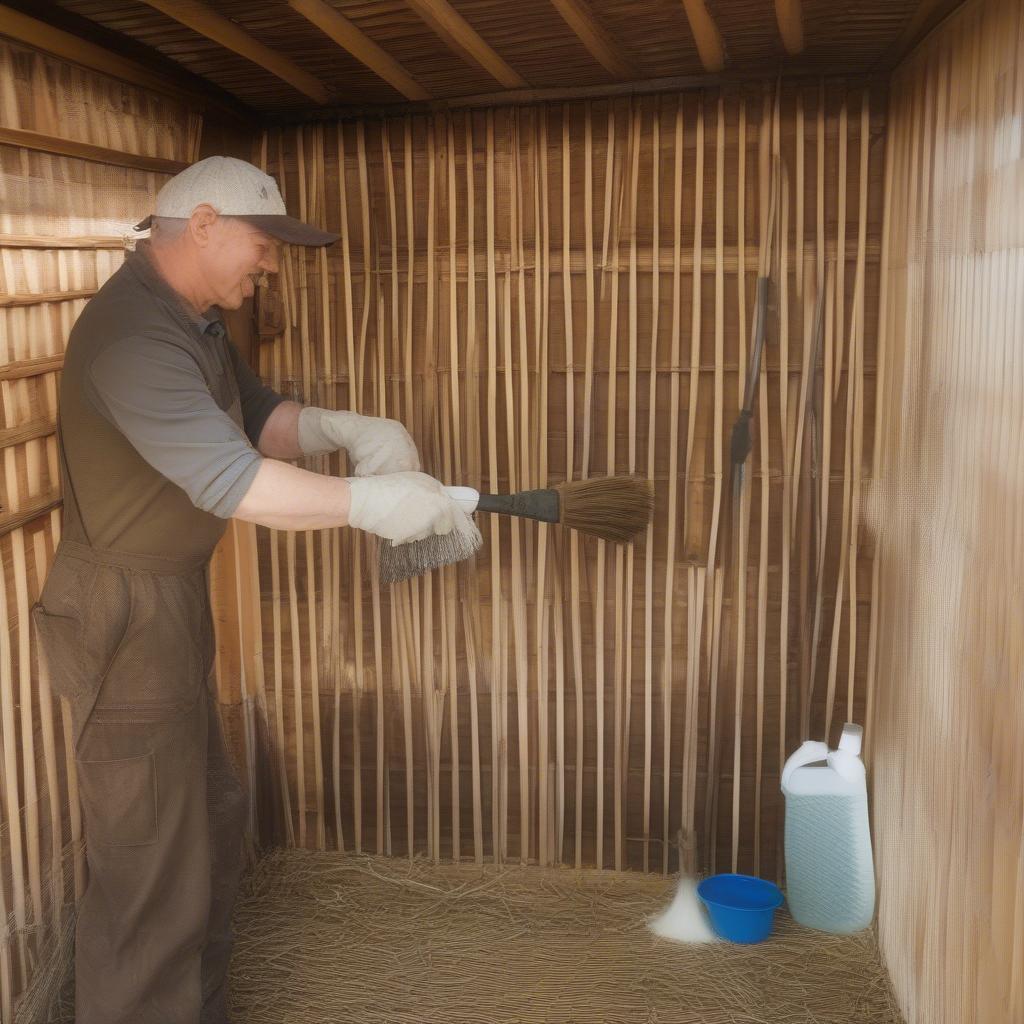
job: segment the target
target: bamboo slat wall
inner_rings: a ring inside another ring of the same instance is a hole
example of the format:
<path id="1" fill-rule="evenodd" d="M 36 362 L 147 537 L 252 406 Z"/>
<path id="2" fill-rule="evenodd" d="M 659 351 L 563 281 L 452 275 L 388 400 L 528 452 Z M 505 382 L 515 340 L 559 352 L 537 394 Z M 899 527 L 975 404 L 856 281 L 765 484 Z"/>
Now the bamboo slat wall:
<path id="1" fill-rule="evenodd" d="M 485 547 L 475 562 L 387 591 L 376 587 L 372 543 L 354 532 L 300 536 L 241 529 L 238 618 L 247 698 L 262 711 L 275 810 L 264 828 L 286 843 L 407 854 L 672 870 L 685 858 L 772 875 L 779 869 L 781 760 L 805 735 L 832 735 L 869 700 L 871 550 L 862 543 L 856 514 L 871 452 L 882 195 L 884 93 L 872 88 L 816 83 L 751 89 L 306 126 L 268 134 L 257 157 L 282 180 L 290 208 L 343 233 L 326 253 L 290 254 L 281 277 L 289 321 L 284 336 L 260 350 L 263 376 L 300 401 L 398 417 L 411 427 L 429 471 L 446 480 L 502 491 L 613 471 L 646 474 L 657 482 L 657 518 L 645 540 L 626 550 L 540 527 L 484 518 Z M 773 278 L 767 349 L 758 387 L 754 444 L 735 515 L 730 501 L 729 438 L 747 375 L 756 279 L 762 266 Z M 813 328 L 820 293 L 822 338 Z M 333 459 L 314 468 L 344 473 Z"/>
<path id="2" fill-rule="evenodd" d="M 870 504 L 880 543 L 874 587 L 879 616 L 874 801 L 880 899 L 879 938 L 909 1024 L 997 1024 L 1024 1020 L 1024 650 L 1022 646 L 1024 547 L 1020 506 L 1024 488 L 1024 318 L 1024 214 L 1020 203 L 1024 188 L 1024 11 L 1016 0 L 974 0 L 922 46 L 894 76 L 892 94 L 879 400 L 879 486 Z"/>
<path id="3" fill-rule="evenodd" d="M 82 890 L 84 865 L 73 757 L 65 744 L 65 725 L 40 666 L 28 612 L 39 593 L 60 534 L 60 501 L 55 431 L 57 381 L 68 333 L 86 300 L 122 262 L 125 227 L 152 209 L 153 197 L 168 175 L 134 168 L 132 155 L 184 161 L 194 157 L 201 123 L 179 102 L 160 98 L 0 39 L 0 127 L 103 148 L 86 160 L 52 154 L 50 141 L 38 147 L 0 144 L 0 763 L 0 1020 L 11 1022 L 14 1000 L 68 918 L 67 907 Z"/>

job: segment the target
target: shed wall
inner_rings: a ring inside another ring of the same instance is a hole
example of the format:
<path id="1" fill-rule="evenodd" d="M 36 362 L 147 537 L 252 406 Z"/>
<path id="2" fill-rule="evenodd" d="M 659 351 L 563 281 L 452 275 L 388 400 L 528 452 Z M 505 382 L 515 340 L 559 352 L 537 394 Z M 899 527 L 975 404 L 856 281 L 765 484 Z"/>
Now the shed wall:
<path id="1" fill-rule="evenodd" d="M 835 735 L 845 718 L 863 719 L 868 694 L 871 552 L 861 541 L 856 512 L 872 442 L 885 95 L 878 87 L 816 82 L 784 86 L 775 110 L 772 86 L 306 126 L 268 134 L 260 157 L 285 185 L 290 208 L 344 233 L 326 253 L 290 253 L 282 279 L 288 307 L 286 332 L 259 352 L 262 374 L 299 400 L 395 416 L 411 426 L 429 473 L 497 492 L 584 476 L 635 472 L 655 480 L 658 511 L 650 533 L 627 551 L 547 528 L 484 517 L 485 547 L 474 563 L 383 592 L 373 583 L 373 544 L 359 535 L 291 536 L 247 531 L 258 552 L 260 608 L 251 596 L 240 619 L 248 646 L 262 638 L 263 660 L 249 664 L 248 691 L 266 718 L 267 762 L 273 764 L 274 835 L 283 842 L 386 852 L 675 870 L 682 840 L 704 866 L 777 873 L 780 761 L 805 735 Z M 736 519 L 730 497 L 729 438 L 746 378 L 759 265 L 770 268 L 772 291 L 751 455 Z M 820 280 L 824 327 L 816 364 L 809 362 Z M 775 188 L 777 233 L 766 227 Z"/>
<path id="2" fill-rule="evenodd" d="M 655 527 L 631 552 L 531 525 L 484 522 L 485 548 L 475 563 L 382 594 L 373 584 L 371 541 L 346 533 L 285 535 L 234 523 L 213 564 L 219 687 L 235 752 L 250 793 L 253 830 L 266 841 L 433 856 L 675 870 L 683 847 L 690 863 L 779 873 L 779 764 L 804 735 L 835 735 L 844 718 L 864 718 L 870 698 L 871 550 L 857 528 L 858 492 L 870 476 L 886 99 L 879 86 L 818 82 L 769 87 L 315 125 L 268 134 L 255 156 L 282 177 L 291 211 L 343 231 L 344 241 L 325 254 L 289 254 L 281 284 L 288 308 L 286 332 L 255 355 L 263 376 L 296 399 L 397 416 L 410 424 L 431 473 L 496 491 L 615 471 L 650 475 L 659 493 Z M 85 158 L 45 151 L 39 139 L 0 146 L 0 433 L 3 467 L 0 519 L 0 694 L 4 766 L 0 866 L 0 1006 L 5 1020 L 85 881 L 73 763 L 27 619 L 60 536 L 55 427 L 57 377 L 68 332 L 83 303 L 121 263 L 125 228 L 146 213 L 172 166 L 200 155 L 200 118 L 189 106 L 5 43 L 3 126 L 108 149 Z M 727 447 L 746 372 L 759 267 L 772 277 L 767 346 L 758 388 L 754 447 L 734 517 Z M 810 362 L 817 295 L 824 314 L 818 358 Z M 336 458 L 309 467 L 343 473 Z"/>
<path id="3" fill-rule="evenodd" d="M 0 38 L 0 125 L 6 130 L 0 148 L 0 745 L 2 751 L 0 817 L 0 1019 L 12 1021 L 13 1001 L 72 918 L 69 912 L 86 879 L 73 755 L 65 743 L 65 722 L 40 661 L 28 611 L 38 595 L 60 536 L 60 485 L 55 438 L 58 376 L 69 331 L 87 300 L 122 263 L 127 227 L 152 209 L 153 196 L 172 172 L 197 154 L 202 120 L 188 105 L 106 77 Z M 81 159 L 81 144 L 98 148 Z"/>
<path id="4" fill-rule="evenodd" d="M 1024 533 L 1020 511 L 1024 466 L 1021 426 L 1024 412 L 1024 216 L 1020 202 L 1024 189 L 1024 10 L 1013 0 L 970 2 L 898 69 L 892 81 L 878 439 L 879 485 L 869 504 L 869 518 L 880 539 L 874 584 L 879 620 L 874 775 L 875 833 L 880 890 L 879 929 L 883 951 L 909 1024 L 993 1024 L 1024 1020 L 1024 694 L 1023 593 Z"/>

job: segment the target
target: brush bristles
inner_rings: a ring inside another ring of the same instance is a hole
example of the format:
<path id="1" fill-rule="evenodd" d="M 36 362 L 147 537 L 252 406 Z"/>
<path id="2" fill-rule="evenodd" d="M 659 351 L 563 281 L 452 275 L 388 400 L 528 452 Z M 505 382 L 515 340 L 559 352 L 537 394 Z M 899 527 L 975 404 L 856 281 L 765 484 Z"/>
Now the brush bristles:
<path id="1" fill-rule="evenodd" d="M 654 502 L 653 484 L 645 478 L 624 476 L 572 481 L 555 485 L 561 500 L 561 525 L 613 542 L 625 543 L 631 541 L 649 525 L 653 514 Z"/>
<path id="2" fill-rule="evenodd" d="M 461 561 L 474 555 L 482 545 L 482 537 L 476 524 L 468 514 L 462 513 L 457 518 L 455 528 L 448 534 L 431 536 L 422 540 L 396 545 L 389 541 L 383 541 L 380 546 L 378 559 L 380 582 L 388 585 L 406 580 L 443 566 Z"/>

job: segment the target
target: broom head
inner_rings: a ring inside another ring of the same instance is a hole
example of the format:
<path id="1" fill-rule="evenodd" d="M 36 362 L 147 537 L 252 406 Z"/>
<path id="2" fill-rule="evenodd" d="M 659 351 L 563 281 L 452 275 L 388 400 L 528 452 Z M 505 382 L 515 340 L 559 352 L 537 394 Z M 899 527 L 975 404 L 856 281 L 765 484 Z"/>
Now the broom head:
<path id="1" fill-rule="evenodd" d="M 650 524 L 654 507 L 654 494 L 652 482 L 644 478 L 631 476 L 622 476 L 572 481 L 555 485 L 560 497 L 561 509 L 560 522 L 563 526 L 613 542 L 630 542 Z"/>
<path id="2" fill-rule="evenodd" d="M 397 545 L 389 540 L 381 541 L 378 557 L 380 581 L 384 584 L 392 584 L 406 580 L 446 565 L 455 563 L 471 557 L 478 551 L 482 544 L 480 531 L 469 514 L 460 511 L 455 517 L 455 524 L 451 532 Z"/>

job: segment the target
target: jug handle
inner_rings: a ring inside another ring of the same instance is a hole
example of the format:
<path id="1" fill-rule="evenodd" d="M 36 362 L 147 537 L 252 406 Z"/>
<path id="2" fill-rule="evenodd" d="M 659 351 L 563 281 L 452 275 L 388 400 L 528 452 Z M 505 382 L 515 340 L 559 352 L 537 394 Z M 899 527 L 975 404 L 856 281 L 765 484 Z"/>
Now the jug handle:
<path id="1" fill-rule="evenodd" d="M 807 765 L 820 761 L 824 761 L 828 758 L 829 750 L 827 743 L 816 741 L 805 741 L 786 761 L 782 774 L 780 784 L 784 791 L 794 771 Z"/>

